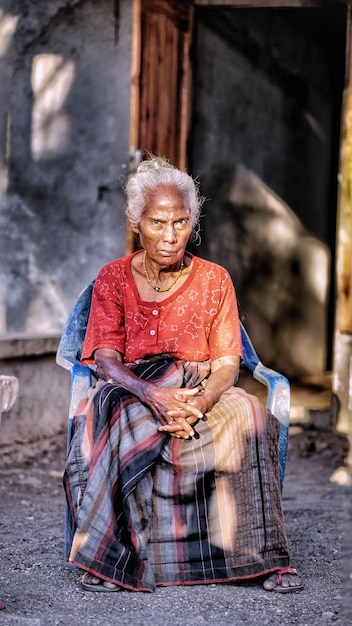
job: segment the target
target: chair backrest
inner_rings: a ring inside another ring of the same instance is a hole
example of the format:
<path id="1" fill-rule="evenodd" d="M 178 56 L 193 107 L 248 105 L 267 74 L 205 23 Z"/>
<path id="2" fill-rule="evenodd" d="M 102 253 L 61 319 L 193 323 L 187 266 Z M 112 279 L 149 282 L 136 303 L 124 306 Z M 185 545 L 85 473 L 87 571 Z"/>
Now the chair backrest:
<path id="1" fill-rule="evenodd" d="M 70 314 L 60 341 L 57 353 L 57 363 L 69 370 L 69 362 L 80 360 L 89 314 L 91 303 L 92 292 L 95 280 L 93 280 L 81 293 L 76 302 Z M 243 360 L 240 367 L 252 372 L 254 371 L 259 362 L 259 359 L 247 333 L 241 322 L 241 336 L 243 348 Z"/>
<path id="2" fill-rule="evenodd" d="M 91 304 L 92 292 L 95 281 L 92 281 L 81 293 L 76 302 L 68 318 L 57 351 L 57 363 L 69 370 L 67 362 L 78 360 L 79 361 L 81 357 L 82 349 L 86 331 Z"/>

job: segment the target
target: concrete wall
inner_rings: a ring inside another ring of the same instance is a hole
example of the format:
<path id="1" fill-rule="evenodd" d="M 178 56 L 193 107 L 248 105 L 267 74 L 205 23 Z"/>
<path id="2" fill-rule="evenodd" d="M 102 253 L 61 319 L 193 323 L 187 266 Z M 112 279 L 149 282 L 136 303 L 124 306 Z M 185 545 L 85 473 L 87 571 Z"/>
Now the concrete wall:
<path id="1" fill-rule="evenodd" d="M 66 432 L 67 426 L 70 392 L 70 376 L 66 371 L 56 365 L 55 358 L 56 349 L 58 344 L 58 338 L 49 337 L 9 336 L 0 342 L 0 375 L 13 376 L 17 378 L 19 391 L 16 402 L 8 412 L 3 413 L 0 434 L 0 447 L 1 465 L 5 465 L 15 459 L 20 459 L 27 454 L 29 449 L 37 449 L 42 449 L 50 445 L 55 445 L 55 439 L 59 433 Z"/>
<path id="2" fill-rule="evenodd" d="M 68 313 L 77 294 L 94 276 L 102 264 L 124 253 L 125 235 L 123 212 L 124 197 L 120 188 L 98 200 L 98 187 L 103 183 L 122 176 L 129 157 L 129 116 L 131 29 L 131 3 L 127 0 L 116 2 L 109 0 L 40 0 L 36 2 L 0 0 L 0 28 L 2 33 L 8 33 L 0 61 L 0 102 L 1 136 L 0 173 L 0 333 L 60 333 Z"/>
<path id="3" fill-rule="evenodd" d="M 123 178 L 129 158 L 129 121 L 131 30 L 131 2 L 127 0 L 36 0 L 0 0 L 0 374 L 17 376 L 19 381 L 19 397 L 13 408 L 3 415 L 0 437 L 2 463 L 12 456 L 17 444 L 30 444 L 66 429 L 71 377 L 55 364 L 55 354 L 59 336 L 72 305 L 81 290 L 95 275 L 103 263 L 123 254 L 125 249 L 124 196 L 120 187 L 98 199 L 98 187 L 104 182 Z"/>

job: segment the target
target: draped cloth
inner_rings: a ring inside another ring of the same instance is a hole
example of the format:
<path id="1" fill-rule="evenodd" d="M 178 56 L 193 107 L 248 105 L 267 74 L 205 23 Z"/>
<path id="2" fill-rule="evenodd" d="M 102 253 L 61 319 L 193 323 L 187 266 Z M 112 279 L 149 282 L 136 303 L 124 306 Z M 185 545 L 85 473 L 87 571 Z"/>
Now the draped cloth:
<path id="1" fill-rule="evenodd" d="M 277 419 L 261 405 L 258 399 L 235 386 L 221 396 L 219 401 L 207 415 L 207 421 L 199 421 L 195 428 L 200 434 L 199 440 L 183 441 L 158 431 L 159 423 L 147 406 L 121 387 L 100 381 L 80 406 L 73 424 L 73 433 L 64 476 L 65 491 L 75 531 L 69 562 L 100 577 L 135 591 L 154 591 L 157 585 L 217 583 L 251 578 L 289 565 L 288 548 L 279 487 L 277 446 L 279 427 Z M 166 357 L 129 365 L 135 374 L 160 386 L 175 387 L 190 387 L 205 384 L 209 369 L 209 363 L 187 363 Z"/>

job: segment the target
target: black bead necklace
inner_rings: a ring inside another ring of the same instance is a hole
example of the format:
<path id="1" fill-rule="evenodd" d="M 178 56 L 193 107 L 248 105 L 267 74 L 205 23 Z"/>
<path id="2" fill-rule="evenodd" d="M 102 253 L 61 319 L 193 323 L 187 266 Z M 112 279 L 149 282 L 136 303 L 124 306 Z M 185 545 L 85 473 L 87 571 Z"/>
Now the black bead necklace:
<path id="1" fill-rule="evenodd" d="M 146 257 L 147 253 L 148 252 L 144 251 L 143 259 L 143 263 L 144 273 L 147 280 L 149 284 L 156 292 L 161 293 L 169 291 L 171 289 L 181 276 L 183 272 L 184 264 L 184 262 L 182 258 L 180 268 L 176 276 L 167 288 L 163 289 L 155 284 L 153 284 L 148 273 L 146 265 Z"/>

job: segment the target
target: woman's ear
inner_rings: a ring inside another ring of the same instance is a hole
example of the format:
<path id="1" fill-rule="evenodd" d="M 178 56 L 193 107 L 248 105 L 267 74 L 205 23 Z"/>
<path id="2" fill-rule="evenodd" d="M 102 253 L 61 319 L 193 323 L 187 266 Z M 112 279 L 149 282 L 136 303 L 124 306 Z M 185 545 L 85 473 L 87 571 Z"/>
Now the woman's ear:
<path id="1" fill-rule="evenodd" d="M 138 224 L 134 221 L 130 220 L 129 223 L 129 227 L 134 233 L 139 234 L 139 229 Z"/>

